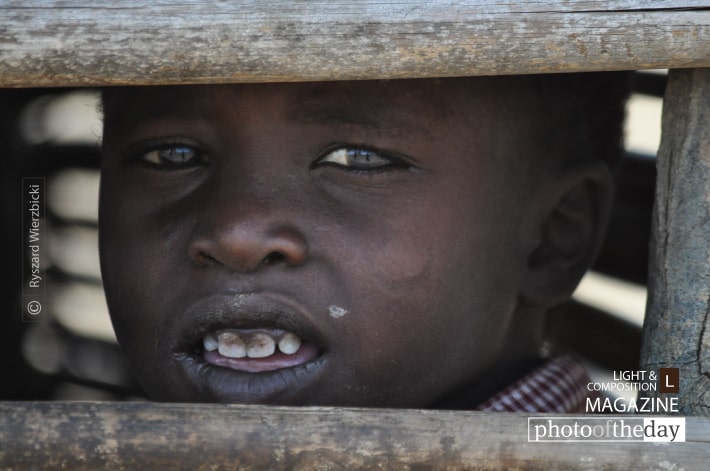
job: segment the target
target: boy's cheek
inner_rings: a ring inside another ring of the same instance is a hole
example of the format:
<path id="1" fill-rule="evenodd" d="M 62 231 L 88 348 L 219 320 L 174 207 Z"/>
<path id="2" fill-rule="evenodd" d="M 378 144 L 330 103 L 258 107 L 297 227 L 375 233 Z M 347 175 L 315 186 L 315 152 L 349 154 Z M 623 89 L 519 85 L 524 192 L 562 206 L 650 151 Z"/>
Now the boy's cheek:
<path id="1" fill-rule="evenodd" d="M 361 320 L 369 325 L 359 325 L 363 333 L 361 342 L 357 345 L 347 345 L 343 352 L 342 369 L 353 373 L 343 378 L 346 389 L 368 392 L 379 400 L 392 401 L 381 405 L 391 405 L 420 407 L 434 402 L 445 392 L 460 387 L 462 381 L 477 381 L 479 373 L 489 368 L 497 355 L 496 344 L 500 339 L 496 331 L 485 332 L 475 328 L 475 322 L 458 315 L 465 313 L 464 306 L 413 303 L 394 307 L 386 312 L 370 312 L 371 318 Z M 438 312 L 436 307 L 443 308 L 443 312 Z M 350 401 L 358 401 L 357 396 Z"/>
<path id="2" fill-rule="evenodd" d="M 415 283 L 421 281 L 425 282 L 431 270 L 432 264 L 432 257 L 434 249 L 427 244 L 419 244 L 405 236 L 390 239 L 372 253 L 368 254 L 369 260 L 374 272 L 372 276 L 392 284 L 394 289 L 399 284 Z"/>

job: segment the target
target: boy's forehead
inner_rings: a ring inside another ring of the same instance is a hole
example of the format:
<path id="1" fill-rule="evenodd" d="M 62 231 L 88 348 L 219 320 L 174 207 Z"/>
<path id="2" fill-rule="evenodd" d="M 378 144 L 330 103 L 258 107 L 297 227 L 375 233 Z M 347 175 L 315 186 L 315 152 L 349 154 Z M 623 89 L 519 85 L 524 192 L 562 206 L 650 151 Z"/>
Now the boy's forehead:
<path id="1" fill-rule="evenodd" d="M 422 132 L 438 122 L 460 117 L 461 111 L 474 112 L 473 108 L 483 106 L 480 99 L 471 104 L 471 98 L 486 97 L 485 93 L 475 93 L 482 80 L 446 80 L 415 80 L 260 84 L 143 87 L 107 91 L 105 106 L 106 117 L 114 121 L 186 116 L 211 119 L 229 109 L 241 106 L 250 106 L 256 109 L 278 110 L 285 119 L 296 122 L 318 124 L 350 124 L 363 127 L 380 128 L 383 124 L 414 132 Z"/>

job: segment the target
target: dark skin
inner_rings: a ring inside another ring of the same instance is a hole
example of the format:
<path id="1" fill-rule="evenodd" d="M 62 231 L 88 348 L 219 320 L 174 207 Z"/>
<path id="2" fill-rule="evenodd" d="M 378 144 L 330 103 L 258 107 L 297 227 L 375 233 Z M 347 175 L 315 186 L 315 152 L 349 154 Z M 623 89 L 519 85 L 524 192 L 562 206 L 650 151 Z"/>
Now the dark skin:
<path id="1" fill-rule="evenodd" d="M 145 390 L 157 400 L 400 407 L 472 407 L 512 380 L 537 360 L 545 309 L 567 298 L 595 255 L 608 209 L 609 173 L 601 163 L 569 164 L 551 156 L 537 129 L 542 106 L 519 78 L 500 78 L 122 89 L 107 102 L 100 204 L 100 248 L 107 298 L 118 339 Z M 224 328 L 240 332 L 293 332 L 308 346 L 289 359 L 229 361 L 206 353 L 201 339 Z"/>

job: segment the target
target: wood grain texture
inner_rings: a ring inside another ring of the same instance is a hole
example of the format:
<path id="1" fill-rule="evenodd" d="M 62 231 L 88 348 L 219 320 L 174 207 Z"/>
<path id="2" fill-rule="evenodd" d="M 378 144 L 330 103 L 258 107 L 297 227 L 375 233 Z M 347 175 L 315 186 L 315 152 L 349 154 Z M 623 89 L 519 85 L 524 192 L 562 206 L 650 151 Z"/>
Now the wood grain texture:
<path id="1" fill-rule="evenodd" d="M 663 113 L 663 135 L 658 157 L 658 176 L 652 235 L 651 264 L 649 284 L 649 307 L 646 317 L 641 361 L 642 367 L 648 370 L 663 367 L 680 367 L 680 394 L 681 414 L 710 415 L 710 68 L 684 71 L 672 71 L 669 77 Z"/>
<path id="2" fill-rule="evenodd" d="M 686 418 L 686 443 L 528 443 L 527 438 L 527 416 L 519 414 L 438 411 L 267 407 L 262 406 L 126 403 L 47 403 L 0 403 L 0 469 L 62 469 L 83 470 L 106 469 L 303 469 L 378 469 L 397 470 L 420 469 L 520 469 L 569 470 L 704 469 L 710 457 L 710 418 Z"/>
<path id="3" fill-rule="evenodd" d="M 282 1 L 154 1 L 6 0 L 0 6 L 0 87 L 57 86 L 327 80 L 514 74 L 654 68 L 710 67 L 710 2 L 691 0 L 630 0 L 602 1 L 584 0 L 384 1 L 380 0 Z"/>

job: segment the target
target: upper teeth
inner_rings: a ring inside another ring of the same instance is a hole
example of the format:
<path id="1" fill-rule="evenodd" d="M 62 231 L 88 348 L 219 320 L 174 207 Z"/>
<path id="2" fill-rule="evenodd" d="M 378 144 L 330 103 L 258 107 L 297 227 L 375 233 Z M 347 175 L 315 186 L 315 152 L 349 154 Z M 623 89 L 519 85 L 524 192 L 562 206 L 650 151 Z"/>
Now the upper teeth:
<path id="1" fill-rule="evenodd" d="M 301 339 L 295 335 L 291 333 L 286 333 L 281 339 L 278 344 L 279 350 L 286 354 L 292 354 L 296 353 L 299 349 L 301 345 Z"/>
<path id="2" fill-rule="evenodd" d="M 217 338 L 217 349 L 221 355 L 233 358 L 243 358 L 247 356 L 247 350 L 244 341 L 237 335 L 230 332 L 220 332 Z"/>
<path id="3" fill-rule="evenodd" d="M 265 358 L 270 356 L 275 353 L 276 343 L 271 336 L 261 333 L 257 333 L 248 341 L 246 353 L 249 358 Z"/>
<path id="4" fill-rule="evenodd" d="M 274 354 L 277 346 L 282 353 L 290 355 L 296 353 L 300 348 L 302 342 L 300 338 L 294 334 L 288 332 L 276 336 L 263 332 L 237 332 L 233 330 L 224 330 L 208 334 L 203 337 L 203 346 L 206 351 L 218 351 L 220 355 L 230 358 L 265 358 Z"/>

